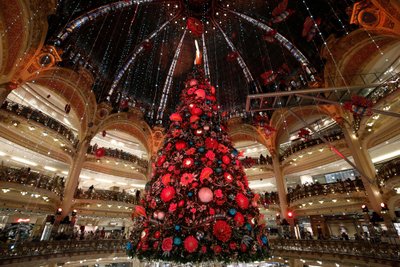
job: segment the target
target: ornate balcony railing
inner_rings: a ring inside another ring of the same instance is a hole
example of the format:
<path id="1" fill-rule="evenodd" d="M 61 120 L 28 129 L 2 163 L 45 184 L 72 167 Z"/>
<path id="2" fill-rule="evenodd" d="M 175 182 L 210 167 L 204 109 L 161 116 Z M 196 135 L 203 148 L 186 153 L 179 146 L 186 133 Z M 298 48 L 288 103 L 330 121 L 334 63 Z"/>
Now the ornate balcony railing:
<path id="1" fill-rule="evenodd" d="M 34 188 L 39 188 L 47 190 L 54 192 L 58 196 L 62 197 L 64 190 L 64 177 L 56 176 L 51 177 L 51 176 L 44 175 L 34 171 L 32 171 L 26 168 L 20 169 L 10 167 L 0 166 L 0 181 L 13 183 L 20 184 Z"/>
<path id="2" fill-rule="evenodd" d="M 278 192 L 265 192 L 264 194 L 260 194 L 261 198 L 260 200 L 263 205 L 267 208 L 269 205 L 274 204 L 279 204 L 279 197 Z"/>
<path id="3" fill-rule="evenodd" d="M 331 259 L 340 258 L 343 263 L 347 257 L 363 261 L 369 261 L 373 259 L 378 260 L 378 259 L 382 260 L 395 262 L 395 265 L 390 266 L 399 266 L 400 262 L 400 252 L 398 244 L 378 243 L 373 243 L 365 241 L 351 241 L 329 240 L 308 240 L 286 239 L 276 239 L 274 240 L 270 240 L 270 244 L 272 251 L 271 255 L 278 256 L 289 256 L 293 254 L 300 256 L 303 254 L 308 254 L 316 259 L 323 261 L 323 255 L 329 257 L 334 257 Z"/>
<path id="4" fill-rule="evenodd" d="M 147 160 L 144 160 L 135 155 L 129 153 L 122 150 L 110 148 L 105 148 L 105 156 L 115 158 L 122 160 L 131 162 L 145 169 L 147 169 L 149 164 Z M 90 146 L 87 152 L 90 154 L 95 155 L 96 149 L 98 149 L 94 146 Z"/>
<path id="5" fill-rule="evenodd" d="M 291 203 L 298 200 L 314 196 L 326 195 L 338 193 L 340 194 L 356 192 L 365 190 L 361 179 L 357 178 L 354 180 L 350 180 L 350 179 L 334 183 L 330 183 L 322 184 L 316 183 L 311 185 L 307 185 L 299 186 L 288 193 L 287 197 L 289 202 Z"/>
<path id="6" fill-rule="evenodd" d="M 76 199 L 89 199 L 107 201 L 114 201 L 128 203 L 133 204 L 137 204 L 139 201 L 139 199 L 136 199 L 136 196 L 123 192 L 107 190 L 96 190 L 96 189 L 83 191 L 82 189 L 77 189 L 75 196 Z"/>
<path id="7" fill-rule="evenodd" d="M 19 116 L 23 117 L 28 120 L 31 120 L 43 125 L 48 128 L 56 132 L 64 137 L 75 147 L 77 146 L 78 140 L 72 131 L 68 128 L 58 121 L 37 110 L 35 110 L 29 107 L 7 100 L 2 104 L 1 109 L 5 110 Z"/>
<path id="8" fill-rule="evenodd" d="M 316 137 L 305 141 L 301 141 L 293 144 L 284 151 L 280 158 L 281 162 L 287 158 L 291 155 L 301 150 L 321 144 L 323 144 L 323 142 L 320 138 Z M 324 136 L 329 142 L 333 142 L 344 138 L 344 134 L 341 132 L 336 132 L 328 135 L 324 135 Z"/>
<path id="9" fill-rule="evenodd" d="M 376 88 L 366 96 L 368 99 L 372 100 L 374 104 L 388 95 L 400 89 L 400 74 L 396 74 L 388 80 L 383 83 L 383 84 Z"/>
<path id="10" fill-rule="evenodd" d="M 49 257 L 49 259 L 53 258 L 71 256 L 107 253 L 109 254 L 114 253 L 124 253 L 127 240 L 98 240 L 78 241 L 72 240 L 74 241 L 43 241 L 39 242 L 9 243 L 11 244 L 1 243 L 0 248 L 0 265 L 15 262 L 31 261 L 37 258 Z"/>
<path id="11" fill-rule="evenodd" d="M 382 164 L 378 169 L 377 175 L 378 179 L 378 183 L 381 187 L 384 186 L 389 179 L 396 176 L 400 176 L 400 158 L 396 158 Z"/>

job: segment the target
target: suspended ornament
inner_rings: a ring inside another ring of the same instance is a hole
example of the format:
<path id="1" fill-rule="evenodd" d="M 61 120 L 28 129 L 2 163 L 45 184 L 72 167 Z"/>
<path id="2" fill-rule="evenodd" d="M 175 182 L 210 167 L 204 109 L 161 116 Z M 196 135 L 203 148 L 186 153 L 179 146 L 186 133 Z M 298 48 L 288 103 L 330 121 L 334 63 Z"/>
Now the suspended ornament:
<path id="1" fill-rule="evenodd" d="M 275 42 L 276 41 L 275 38 L 274 38 L 277 32 L 276 30 L 272 30 L 270 31 L 269 31 L 265 34 L 264 34 L 263 38 L 266 42 L 271 43 Z"/>
<path id="2" fill-rule="evenodd" d="M 289 10 L 284 11 L 277 16 L 272 19 L 271 22 L 273 24 L 281 23 L 282 22 L 288 19 L 290 15 L 294 14 L 294 10 L 289 9 Z"/>
<path id="3" fill-rule="evenodd" d="M 14 82 L 9 82 L 7 85 L 7 89 L 10 90 L 14 90 L 18 88 L 18 83 Z"/>
<path id="4" fill-rule="evenodd" d="M 68 114 L 69 114 L 71 110 L 71 105 L 70 104 L 66 104 L 64 108 L 64 109 L 67 115 Z"/>
<path id="5" fill-rule="evenodd" d="M 309 42 L 314 38 L 317 33 L 318 29 L 318 27 L 321 23 L 321 18 L 317 18 L 314 20 L 310 16 L 306 18 L 304 23 L 303 26 L 302 35 L 305 39 L 306 37 L 307 42 Z"/>
<path id="6" fill-rule="evenodd" d="M 284 0 L 280 2 L 277 7 L 274 8 L 272 12 L 272 16 L 275 17 L 277 16 L 286 10 L 288 5 L 288 0 Z"/>
<path id="7" fill-rule="evenodd" d="M 303 128 L 299 130 L 298 135 L 301 138 L 307 140 L 310 136 L 310 131 L 304 128 Z"/>
<path id="8" fill-rule="evenodd" d="M 233 51 L 227 54 L 229 55 L 227 55 L 226 59 L 228 62 L 232 62 L 236 60 L 239 56 L 239 53 L 237 51 Z"/>
<path id="9" fill-rule="evenodd" d="M 367 116 L 371 116 L 373 113 L 371 109 L 373 105 L 373 101 L 369 100 L 362 96 L 357 95 L 353 95 L 351 101 L 348 101 L 344 103 L 343 107 L 347 110 L 353 113 L 354 116 L 358 117 Z"/>
<path id="10" fill-rule="evenodd" d="M 137 205 L 136 205 L 132 214 L 132 219 L 136 218 L 137 217 L 147 217 L 145 208 L 141 206 Z"/>
<path id="11" fill-rule="evenodd" d="M 104 157 L 106 152 L 105 148 L 97 148 L 95 152 L 95 156 L 98 158 L 100 158 Z"/>
<path id="12" fill-rule="evenodd" d="M 198 37 L 200 37 L 203 33 L 204 29 L 203 24 L 199 19 L 193 17 L 189 17 L 187 20 L 187 29 L 191 32 L 193 36 Z"/>
<path id="13" fill-rule="evenodd" d="M 153 46 L 153 44 L 150 40 L 146 39 L 142 44 L 143 49 L 148 52 L 148 51 L 152 50 Z"/>
<path id="14" fill-rule="evenodd" d="M 174 122 L 181 122 L 182 120 L 182 118 L 180 114 L 178 113 L 174 113 L 170 115 L 170 120 Z"/>
<path id="15" fill-rule="evenodd" d="M 125 110 L 129 108 L 129 103 L 127 99 L 122 99 L 120 102 L 120 109 Z"/>
<path id="16" fill-rule="evenodd" d="M 276 79 L 278 75 L 278 74 L 273 71 L 272 69 L 261 74 L 260 76 L 262 80 L 262 84 L 265 86 L 272 84 Z"/>
<path id="17" fill-rule="evenodd" d="M 276 133 L 276 129 L 273 127 L 268 125 L 264 125 L 264 132 L 267 137 L 270 137 L 275 131 Z"/>

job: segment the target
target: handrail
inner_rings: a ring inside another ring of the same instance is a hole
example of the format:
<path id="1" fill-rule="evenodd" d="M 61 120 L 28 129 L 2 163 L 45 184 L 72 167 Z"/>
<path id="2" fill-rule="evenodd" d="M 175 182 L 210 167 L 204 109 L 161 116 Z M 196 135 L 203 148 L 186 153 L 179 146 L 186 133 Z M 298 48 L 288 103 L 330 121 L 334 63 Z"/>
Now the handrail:
<path id="1" fill-rule="evenodd" d="M 4 166 L 0 166 L 0 181 L 13 183 L 25 185 L 34 188 L 39 188 L 47 190 L 54 192 L 58 196 L 62 197 L 64 190 L 64 177 L 56 176 L 51 177 L 34 171 L 32 171 L 26 168 L 20 169 Z"/>
<path id="2" fill-rule="evenodd" d="M 400 158 L 398 157 L 384 163 L 379 167 L 377 173 L 378 183 L 381 187 L 385 185 L 388 180 L 396 176 L 400 176 Z"/>
<path id="3" fill-rule="evenodd" d="M 295 153 L 300 151 L 317 145 L 324 144 L 324 143 L 319 137 L 311 139 L 294 144 L 289 147 L 288 147 L 280 157 L 280 161 L 283 161 L 290 156 Z M 343 139 L 344 137 L 343 131 L 338 133 L 334 133 L 330 135 L 326 136 L 324 136 L 328 141 L 332 142 Z"/>
<path id="4" fill-rule="evenodd" d="M 14 114 L 36 122 L 56 132 L 64 137 L 75 147 L 77 146 L 78 140 L 74 133 L 60 122 L 50 117 L 42 112 L 20 104 L 7 100 L 1 105 L 1 109 L 5 110 Z"/>
<path id="5" fill-rule="evenodd" d="M 319 260 L 320 254 L 330 254 L 335 256 L 342 255 L 352 256 L 366 259 L 364 260 L 373 259 L 380 259 L 394 261 L 400 261 L 400 256 L 398 244 L 380 243 L 375 243 L 364 241 L 333 240 L 311 240 L 289 239 L 275 239 L 270 241 L 270 245 L 272 250 L 272 255 L 276 255 L 284 251 L 295 252 L 296 254 L 307 253 L 318 253 L 316 256 Z"/>
<path id="6" fill-rule="evenodd" d="M 26 258 L 26 260 L 31 260 L 35 257 L 48 256 L 53 257 L 68 255 L 87 254 L 91 252 L 94 254 L 99 253 L 117 253 L 124 252 L 127 240 L 121 239 L 120 240 L 112 239 L 109 240 L 106 239 L 102 240 L 89 240 L 79 241 L 75 240 L 61 241 L 47 241 L 33 242 L 11 243 L 1 243 L 0 248 L 0 266 L 3 260 L 10 259 L 14 260 Z"/>
<path id="7" fill-rule="evenodd" d="M 134 195 L 123 192 L 107 190 L 91 190 L 89 189 L 85 191 L 81 190 L 83 189 L 78 188 L 75 194 L 75 198 L 78 199 L 92 199 L 96 200 L 113 201 L 128 203 L 133 204 L 137 204 L 139 203 L 139 199 L 137 199 Z"/>
<path id="8" fill-rule="evenodd" d="M 365 190 L 361 179 L 357 178 L 354 180 L 350 180 L 350 179 L 333 183 L 329 183 L 323 184 L 315 183 L 311 185 L 305 185 L 296 187 L 298 188 L 293 189 L 287 194 L 288 202 L 292 203 L 293 202 L 298 200 L 314 196 L 325 195 L 337 193 L 349 193 L 361 191 Z"/>
<path id="9" fill-rule="evenodd" d="M 139 166 L 147 170 L 149 164 L 147 160 L 140 159 L 139 157 L 130 153 L 126 152 L 122 150 L 110 148 L 104 148 L 105 150 L 105 156 L 119 159 L 130 162 L 135 163 Z M 92 155 L 95 155 L 97 147 L 95 146 L 89 146 L 87 152 Z"/>

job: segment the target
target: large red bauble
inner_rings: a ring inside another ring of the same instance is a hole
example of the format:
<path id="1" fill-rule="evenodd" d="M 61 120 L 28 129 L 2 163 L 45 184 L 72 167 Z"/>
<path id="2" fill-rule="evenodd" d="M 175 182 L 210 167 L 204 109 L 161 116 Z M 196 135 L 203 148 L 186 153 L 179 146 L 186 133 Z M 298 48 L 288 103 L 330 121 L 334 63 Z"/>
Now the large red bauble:
<path id="1" fill-rule="evenodd" d="M 190 110 L 190 111 L 192 115 L 194 115 L 198 116 L 202 115 L 203 111 L 201 108 L 195 107 Z"/>
<path id="2" fill-rule="evenodd" d="M 198 247 L 198 242 L 196 238 L 192 236 L 188 236 L 184 241 L 184 247 L 187 252 L 192 253 L 196 251 Z"/>
<path id="3" fill-rule="evenodd" d="M 180 140 L 176 142 L 175 147 L 178 151 L 185 149 L 187 147 L 187 143 L 185 141 L 181 140 Z"/>
<path id="4" fill-rule="evenodd" d="M 238 193 L 235 198 L 235 199 L 237 203 L 240 208 L 245 210 L 246 209 L 247 209 L 249 205 L 249 201 L 247 197 L 241 193 Z"/>
<path id="5" fill-rule="evenodd" d="M 223 163 L 225 164 L 229 164 L 231 161 L 231 159 L 226 155 L 225 154 L 222 158 Z"/>
<path id="6" fill-rule="evenodd" d="M 164 202 L 168 202 L 172 200 L 175 196 L 175 191 L 174 187 L 170 186 L 166 186 L 162 191 L 160 196 L 162 201 Z"/>
<path id="7" fill-rule="evenodd" d="M 210 176 L 213 172 L 213 170 L 211 168 L 207 167 L 206 167 L 202 169 L 200 176 L 200 181 L 203 182 L 203 180 L 209 178 Z"/>
<path id="8" fill-rule="evenodd" d="M 197 98 L 201 99 L 205 99 L 205 97 L 206 95 L 204 90 L 203 89 L 199 89 L 195 91 L 196 97 Z"/>
<path id="9" fill-rule="evenodd" d="M 215 237 L 219 240 L 223 242 L 227 242 L 230 239 L 232 234 L 232 230 L 230 226 L 226 221 L 220 220 L 216 222 L 213 227 L 213 233 Z"/>
<path id="10" fill-rule="evenodd" d="M 198 196 L 201 202 L 206 203 L 208 203 L 212 201 L 213 199 L 213 193 L 211 189 L 207 187 L 204 187 L 200 189 L 198 193 Z"/>
<path id="11" fill-rule="evenodd" d="M 180 114 L 178 113 L 173 113 L 172 115 L 171 113 L 170 119 L 171 121 L 178 122 L 182 121 L 182 118 Z"/>
<path id="12" fill-rule="evenodd" d="M 96 148 L 95 155 L 96 157 L 100 158 L 105 156 L 105 152 L 106 152 L 105 148 L 98 148 L 97 150 Z"/>
<path id="13" fill-rule="evenodd" d="M 195 115 L 194 115 L 190 117 L 190 123 L 192 123 L 196 122 L 201 118 L 199 116 Z"/>
<path id="14" fill-rule="evenodd" d="M 187 27 L 190 32 L 195 36 L 201 36 L 203 33 L 204 28 L 203 27 L 203 23 L 198 19 L 191 17 L 190 16 L 187 20 Z"/>

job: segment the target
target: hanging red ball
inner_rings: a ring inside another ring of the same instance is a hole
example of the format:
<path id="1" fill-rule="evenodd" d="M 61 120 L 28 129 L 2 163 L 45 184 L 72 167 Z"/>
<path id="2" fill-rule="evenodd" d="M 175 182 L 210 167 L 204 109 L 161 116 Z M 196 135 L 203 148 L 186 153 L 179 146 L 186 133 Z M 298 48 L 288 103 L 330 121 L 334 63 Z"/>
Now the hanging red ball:
<path id="1" fill-rule="evenodd" d="M 170 120 L 174 122 L 181 122 L 182 120 L 182 118 L 180 114 L 178 113 L 174 113 L 170 115 Z"/>
<path id="2" fill-rule="evenodd" d="M 190 16 L 187 20 L 187 29 L 191 32 L 193 36 L 198 37 L 202 35 L 204 30 L 203 24 L 199 19 L 191 17 Z"/>
<path id="3" fill-rule="evenodd" d="M 100 158 L 105 156 L 105 152 L 106 152 L 105 148 L 98 148 L 97 150 L 96 148 L 95 155 L 97 158 Z"/>

